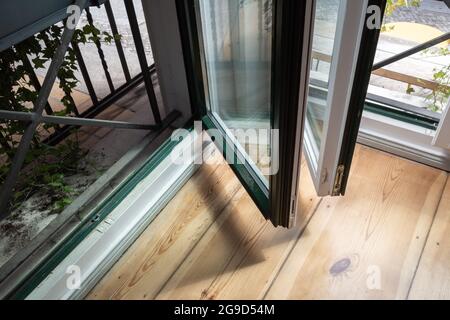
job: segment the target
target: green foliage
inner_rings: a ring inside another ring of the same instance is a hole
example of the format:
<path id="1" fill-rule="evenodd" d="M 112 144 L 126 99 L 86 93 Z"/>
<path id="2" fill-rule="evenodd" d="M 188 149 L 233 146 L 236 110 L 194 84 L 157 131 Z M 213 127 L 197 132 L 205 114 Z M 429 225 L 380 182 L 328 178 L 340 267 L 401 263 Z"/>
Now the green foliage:
<path id="1" fill-rule="evenodd" d="M 439 69 L 434 69 L 433 79 L 436 84 L 437 82 L 437 88 L 430 93 L 430 94 L 426 96 L 426 100 L 429 104 L 428 103 L 428 108 L 432 111 L 438 112 L 442 112 L 446 106 L 447 102 L 450 97 L 450 64 Z"/>
<path id="2" fill-rule="evenodd" d="M 422 0 L 387 0 L 386 8 L 385 12 L 385 16 L 390 16 L 398 9 L 402 7 L 417 7 L 421 4 Z"/>
<path id="3" fill-rule="evenodd" d="M 440 68 L 434 68 L 433 71 L 432 79 L 437 85 L 437 87 L 424 97 L 427 103 L 428 103 L 427 108 L 432 111 L 437 112 L 442 112 L 445 108 L 447 103 L 450 98 L 450 64 L 449 64 Z M 434 47 L 425 50 L 421 53 L 427 57 L 446 56 L 450 55 L 450 50 L 446 47 Z"/>
<path id="4" fill-rule="evenodd" d="M 70 138 L 55 147 L 48 146 L 42 143 L 44 137 L 58 130 L 58 125 L 44 124 L 41 129 L 36 131 L 30 149 L 26 158 L 24 168 L 17 183 L 11 205 L 12 209 L 39 190 L 45 192 L 54 202 L 54 211 L 59 212 L 72 201 L 75 191 L 64 182 L 66 177 L 77 173 L 78 163 L 84 154 L 78 143 L 78 139 Z M 26 112 L 31 111 L 38 94 L 33 82 L 26 62 L 31 60 L 31 68 L 42 69 L 46 67 L 51 60 L 60 42 L 64 26 L 57 24 L 0 53 L 0 105 L 3 109 Z M 4 180 L 7 174 L 17 147 L 24 132 L 25 126 L 23 122 L 3 120 L 0 124 L 0 184 Z M 75 106 L 71 94 L 78 83 L 75 72 L 78 68 L 74 49 L 70 47 L 58 72 L 59 88 L 65 93 L 61 101 L 64 109 L 53 114 L 63 116 L 70 116 L 74 114 Z M 80 44 L 99 41 L 110 42 L 115 39 L 120 39 L 117 35 L 113 36 L 106 32 L 102 32 L 92 25 L 87 25 L 75 31 L 73 42 Z"/>
<path id="5" fill-rule="evenodd" d="M 54 147 L 42 144 L 39 148 L 33 148 L 27 156 L 26 162 L 30 165 L 25 167 L 22 173 L 22 178 L 14 194 L 13 201 L 13 208 L 17 207 L 21 201 L 25 200 L 37 191 L 47 195 L 51 203 L 53 204 L 52 213 L 58 213 L 66 206 L 71 203 L 72 199 L 77 195 L 77 191 L 73 188 L 66 184 L 65 177 L 69 176 L 80 172 L 81 168 L 78 162 L 85 156 L 85 152 L 80 149 L 77 140 L 69 140 Z M 49 203 L 42 203 L 43 207 Z"/>

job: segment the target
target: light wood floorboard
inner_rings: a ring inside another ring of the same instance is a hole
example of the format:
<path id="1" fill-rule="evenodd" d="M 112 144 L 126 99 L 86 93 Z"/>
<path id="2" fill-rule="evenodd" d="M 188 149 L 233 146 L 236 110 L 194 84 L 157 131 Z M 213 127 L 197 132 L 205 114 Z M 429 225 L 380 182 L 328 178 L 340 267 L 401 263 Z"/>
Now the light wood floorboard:
<path id="1" fill-rule="evenodd" d="M 446 187 L 440 202 L 439 208 L 434 221 L 423 253 L 413 283 L 409 296 L 410 299 L 439 299 L 450 300 L 450 179 L 448 179 Z"/>
<path id="2" fill-rule="evenodd" d="M 302 164 L 300 208 L 297 227 L 290 230 L 275 228 L 263 218 L 250 198 L 227 165 L 204 165 L 182 189 L 112 269 L 91 292 L 88 299 L 328 299 L 405 299 L 412 286 L 410 297 L 416 297 L 416 292 L 427 295 L 427 276 L 432 268 L 438 268 L 435 282 L 441 297 L 448 293 L 448 285 L 439 281 L 440 277 L 449 277 L 449 230 L 450 186 L 441 202 L 441 198 L 447 179 L 447 173 L 358 145 L 355 154 L 347 194 L 343 197 L 319 199 L 316 195 L 306 165 Z M 440 242 L 438 251 L 434 243 Z"/>
<path id="3" fill-rule="evenodd" d="M 264 219 L 248 195 L 243 191 L 239 193 L 239 199 L 234 206 L 229 206 L 216 223 L 212 226 L 159 294 L 156 299 L 256 299 L 261 298 L 280 268 L 315 209 L 320 200 L 315 194 L 314 188 L 304 162 L 300 183 L 301 191 L 300 208 L 296 227 L 290 230 L 274 227 Z"/>
<path id="4" fill-rule="evenodd" d="M 301 238 L 296 245 L 265 298 L 273 299 L 405 299 L 409 289 L 447 178 L 447 173 L 408 161 L 361 146 L 356 152 L 353 163 L 349 186 L 345 197 L 325 198 L 319 206 Z"/>
<path id="5" fill-rule="evenodd" d="M 232 171 L 224 164 L 204 164 L 157 217 L 117 263 L 86 298 L 91 299 L 151 299 L 155 296 L 178 267 L 203 235 L 227 206 L 234 200 L 236 192 L 242 188 Z"/>

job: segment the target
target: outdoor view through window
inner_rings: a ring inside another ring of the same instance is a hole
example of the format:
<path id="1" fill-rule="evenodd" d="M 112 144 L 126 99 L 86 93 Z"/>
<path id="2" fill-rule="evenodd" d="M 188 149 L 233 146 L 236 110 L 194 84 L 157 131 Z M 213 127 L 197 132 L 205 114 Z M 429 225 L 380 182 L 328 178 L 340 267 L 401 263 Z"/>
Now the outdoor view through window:
<path id="1" fill-rule="evenodd" d="M 264 172 L 264 166 L 269 164 L 260 160 L 268 159 L 270 145 L 271 108 L 272 46 L 272 0 L 239 1 L 231 0 L 213 0 L 203 1 L 196 1 L 197 7 L 197 14 L 200 16 L 203 46 L 207 76 L 206 89 L 210 112 L 223 122 L 225 128 L 232 131 L 240 146 L 246 150 L 254 164 Z"/>

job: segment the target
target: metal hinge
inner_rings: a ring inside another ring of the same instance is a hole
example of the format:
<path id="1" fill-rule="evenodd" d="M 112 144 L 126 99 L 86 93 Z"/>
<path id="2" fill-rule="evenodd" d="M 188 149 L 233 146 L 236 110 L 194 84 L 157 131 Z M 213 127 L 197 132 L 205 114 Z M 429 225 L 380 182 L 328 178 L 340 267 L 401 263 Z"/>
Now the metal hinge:
<path id="1" fill-rule="evenodd" d="M 295 196 L 291 201 L 291 210 L 289 218 L 288 228 L 295 226 L 296 222 L 297 213 L 296 206 L 297 202 Z"/>
<path id="2" fill-rule="evenodd" d="M 338 196 L 341 194 L 342 182 L 345 169 L 345 166 L 343 165 L 339 165 L 337 168 L 336 176 L 335 178 L 335 182 L 333 188 L 332 196 Z"/>

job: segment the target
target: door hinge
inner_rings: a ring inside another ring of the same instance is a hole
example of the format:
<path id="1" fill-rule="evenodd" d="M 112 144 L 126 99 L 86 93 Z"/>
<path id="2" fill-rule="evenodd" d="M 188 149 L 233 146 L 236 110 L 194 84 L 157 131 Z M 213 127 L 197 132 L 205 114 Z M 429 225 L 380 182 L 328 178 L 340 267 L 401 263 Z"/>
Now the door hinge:
<path id="1" fill-rule="evenodd" d="M 345 169 L 345 166 L 343 165 L 339 165 L 337 168 L 337 170 L 334 184 L 333 189 L 332 196 L 338 196 L 341 194 L 342 182 Z"/>

